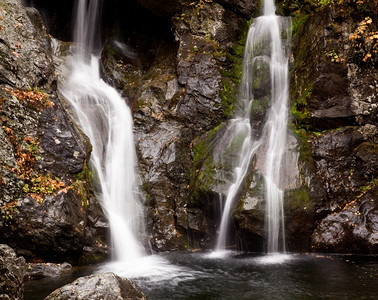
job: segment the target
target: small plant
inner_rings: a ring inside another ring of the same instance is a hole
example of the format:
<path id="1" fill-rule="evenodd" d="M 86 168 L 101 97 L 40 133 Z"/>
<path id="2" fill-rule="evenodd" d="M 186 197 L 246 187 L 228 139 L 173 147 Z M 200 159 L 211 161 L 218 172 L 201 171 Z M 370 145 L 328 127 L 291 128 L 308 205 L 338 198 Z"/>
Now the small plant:
<path id="1" fill-rule="evenodd" d="M 193 6 L 195 8 L 197 16 L 198 15 L 199 15 L 202 8 L 203 10 L 205 3 L 205 2 L 210 3 L 213 1 L 211 0 L 198 0 L 200 1 L 190 3 L 190 6 Z"/>
<path id="2" fill-rule="evenodd" d="M 16 201 L 12 201 L 14 202 L 7 203 L 0 207 L 1 209 L 1 215 L 4 221 L 7 221 L 13 219 L 13 215 L 17 209 L 17 203 Z"/>
<path id="3" fill-rule="evenodd" d="M 354 49 L 358 50 L 362 52 L 364 56 L 362 60 L 364 62 L 370 62 L 368 61 L 375 62 L 378 52 L 378 31 L 374 31 L 374 26 L 372 18 L 368 17 L 364 17 L 366 18 L 362 21 L 361 21 L 355 31 L 350 35 L 349 39 L 352 41 Z"/>
<path id="4" fill-rule="evenodd" d="M 335 62 L 339 63 L 343 61 L 343 59 L 339 57 L 339 56 L 336 52 L 335 50 L 331 50 L 326 52 L 325 51 L 325 56 L 331 59 L 331 62 Z"/>
<path id="5" fill-rule="evenodd" d="M 12 145 L 14 150 L 14 154 L 16 159 L 17 168 L 10 168 L 4 165 L 3 167 L 15 174 L 25 182 L 23 189 L 24 192 L 39 202 L 42 202 L 45 196 L 53 194 L 59 191 L 67 191 L 69 187 L 66 187 L 65 183 L 58 178 L 51 178 L 50 174 L 45 174 L 35 171 L 35 160 L 39 158 L 38 154 L 39 142 L 37 138 L 25 137 L 22 145 L 19 144 L 13 131 L 10 127 L 3 126 L 3 130 L 7 136 L 8 140 Z"/>
<path id="6" fill-rule="evenodd" d="M 37 109 L 41 111 L 47 108 L 55 106 L 53 102 L 49 100 L 49 98 L 48 94 L 38 89 L 39 88 L 30 89 L 26 91 L 19 90 L 6 88 L 6 90 L 14 96 L 17 100 L 26 102 L 27 104 L 33 108 Z"/>

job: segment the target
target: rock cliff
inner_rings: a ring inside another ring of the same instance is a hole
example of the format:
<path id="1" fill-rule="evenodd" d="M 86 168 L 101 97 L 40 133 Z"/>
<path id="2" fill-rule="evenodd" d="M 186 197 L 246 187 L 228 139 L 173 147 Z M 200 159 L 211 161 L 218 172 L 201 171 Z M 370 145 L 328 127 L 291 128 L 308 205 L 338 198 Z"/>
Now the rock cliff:
<path id="1" fill-rule="evenodd" d="M 46 32 L 37 10 L 31 8 L 25 9 L 19 0 L 5 0 L 0 2 L 0 55 L 2 59 L 0 66 L 0 108 L 1 120 L 0 141 L 0 204 L 1 210 L 0 229 L 0 240 L 14 248 L 20 254 L 32 259 L 60 260 L 64 258 L 79 258 L 86 250 L 90 257 L 93 249 L 103 256 L 107 251 L 106 246 L 101 246 L 104 237 L 96 227 L 95 220 L 103 218 L 101 210 L 88 189 L 89 171 L 86 164 L 92 147 L 63 108 L 64 104 L 57 91 L 57 80 L 55 75 L 51 49 L 51 39 Z"/>
<path id="2" fill-rule="evenodd" d="M 233 0 L 165 1 L 140 0 L 127 2 L 112 0 L 104 8 L 102 35 L 105 46 L 101 54 L 101 70 L 103 78 L 118 89 L 133 110 L 135 138 L 142 186 L 146 201 L 146 220 L 152 246 L 157 251 L 213 246 L 219 220 L 220 198 L 230 184 L 232 153 L 220 166 L 215 158 L 226 120 L 233 116 L 238 91 L 245 35 L 251 18 L 259 14 L 258 1 Z M 292 48 L 290 74 L 291 115 L 282 186 L 285 190 L 285 218 L 288 247 L 289 251 L 327 251 L 376 253 L 378 244 L 377 229 L 378 223 L 376 174 L 377 166 L 377 25 L 372 4 L 367 1 L 326 1 L 322 4 L 314 0 L 300 5 L 295 0 L 282 0 L 277 3 L 280 14 L 292 16 Z M 1 225 L 0 241 L 11 245 L 20 253 L 29 257 L 62 260 L 65 256 L 78 257 L 91 252 L 102 256 L 106 251 L 106 222 L 91 191 L 92 175 L 87 165 L 91 146 L 64 109 L 66 104 L 57 91 L 57 67 L 61 61 L 53 55 L 51 39 L 35 9 L 23 7 L 19 0 L 0 0 L 0 102 L 2 129 L 0 133 L 0 197 L 3 219 Z M 259 251 L 264 250 L 264 208 L 262 176 L 259 172 L 260 152 L 256 157 L 233 211 L 234 246 L 238 243 L 244 249 Z M 69 29 L 55 25 L 72 9 L 72 3 L 52 5 L 48 0 L 30 1 L 42 12 L 50 34 L 62 39 L 69 39 Z M 258 102 L 253 111 L 258 127 L 264 117 L 264 104 Z"/>

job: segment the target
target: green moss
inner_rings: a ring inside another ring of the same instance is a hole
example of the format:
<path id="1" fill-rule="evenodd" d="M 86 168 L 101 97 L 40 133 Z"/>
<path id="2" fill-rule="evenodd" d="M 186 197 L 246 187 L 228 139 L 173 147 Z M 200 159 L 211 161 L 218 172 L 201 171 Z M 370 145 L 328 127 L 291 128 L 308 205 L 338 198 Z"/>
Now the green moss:
<path id="1" fill-rule="evenodd" d="M 229 146 L 225 151 L 224 156 L 226 157 L 230 157 L 230 158 L 234 157 L 236 153 L 240 153 L 240 150 L 242 147 L 246 137 L 246 132 L 241 132 L 239 131 L 237 135 L 233 137 L 233 138 Z"/>
<path id="2" fill-rule="evenodd" d="M 252 21 L 251 19 L 249 22 L 245 22 L 243 30 L 239 41 L 235 42 L 232 51 L 226 53 L 226 58 L 228 63 L 226 67 L 222 69 L 222 80 L 223 88 L 220 94 L 222 100 L 222 104 L 223 112 L 225 117 L 230 117 L 234 109 L 234 105 L 237 101 L 238 87 L 239 87 L 242 75 L 243 61 L 244 51 L 246 39 L 249 27 Z"/>
<path id="3" fill-rule="evenodd" d="M 299 151 L 300 159 L 301 160 L 306 163 L 313 162 L 313 158 L 310 140 L 312 137 L 312 133 L 308 132 L 304 129 L 295 129 L 294 131 L 295 135 L 301 140 Z"/>
<path id="4" fill-rule="evenodd" d="M 222 99 L 222 106 L 223 112 L 225 117 L 230 117 L 234 109 L 234 104 L 237 100 L 237 98 L 235 88 L 235 83 L 229 78 L 223 78 L 222 80 L 223 88 L 220 93 L 220 95 Z"/>
<path id="5" fill-rule="evenodd" d="M 293 122 L 295 126 L 295 128 L 299 129 L 302 128 L 307 130 L 308 128 L 309 121 L 310 117 L 310 113 L 308 109 L 308 100 L 310 99 L 312 91 L 312 85 L 305 89 L 305 90 L 302 94 L 302 96 L 293 103 L 290 109 L 290 113 L 294 118 Z"/>
<path id="6" fill-rule="evenodd" d="M 290 199 L 289 201 L 290 209 L 295 209 L 293 210 L 300 209 L 304 209 L 309 210 L 313 209 L 313 203 L 310 198 L 308 189 L 304 187 L 299 188 L 291 190 L 287 190 L 285 193 L 285 199 Z"/>
<path id="7" fill-rule="evenodd" d="M 378 153 L 378 145 L 373 143 L 367 142 L 360 144 L 355 150 L 356 152 L 361 151 L 368 154 L 375 155 Z"/>
<path id="8" fill-rule="evenodd" d="M 193 147 L 193 168 L 190 174 L 190 179 L 189 177 L 192 200 L 193 201 L 198 198 L 199 194 L 207 189 L 214 181 L 214 177 L 217 167 L 213 162 L 212 151 L 218 131 L 225 125 L 221 124 L 210 131 L 196 143 Z"/>
<path id="9" fill-rule="evenodd" d="M 251 112 L 251 118 L 252 120 L 255 119 L 256 114 L 258 116 L 266 113 L 267 110 L 269 105 L 270 99 L 270 98 L 266 96 L 261 99 L 254 99 L 252 103 Z"/>
<path id="10" fill-rule="evenodd" d="M 89 204 L 88 198 L 89 198 L 92 193 L 92 189 L 94 185 L 94 176 L 92 171 L 86 162 L 84 165 L 83 170 L 79 173 L 75 174 L 74 176 L 76 180 L 72 183 L 71 187 L 80 197 L 84 208 L 88 208 Z"/>
<path id="11" fill-rule="evenodd" d="M 292 37 L 295 38 L 298 33 L 299 33 L 301 29 L 307 21 L 309 17 L 309 15 L 307 14 L 298 14 L 292 18 L 292 28 L 291 26 Z"/>
<path id="12" fill-rule="evenodd" d="M 361 192 L 364 194 L 371 190 L 374 187 L 378 185 L 378 179 L 376 178 L 372 180 L 365 186 L 360 187 Z"/>

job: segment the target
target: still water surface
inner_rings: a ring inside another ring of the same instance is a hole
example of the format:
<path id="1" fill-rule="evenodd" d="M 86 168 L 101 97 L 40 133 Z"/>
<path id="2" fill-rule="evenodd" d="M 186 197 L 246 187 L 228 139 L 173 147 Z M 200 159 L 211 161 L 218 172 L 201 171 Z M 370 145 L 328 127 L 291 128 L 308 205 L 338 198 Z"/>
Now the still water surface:
<path id="1" fill-rule="evenodd" d="M 151 272 L 142 269 L 146 266 L 141 266 L 142 272 L 123 271 L 121 266 L 110 264 L 81 269 L 71 276 L 25 282 L 25 300 L 34 300 L 43 299 L 54 289 L 72 281 L 77 277 L 105 271 L 114 271 L 121 275 L 127 275 L 137 282 L 150 300 L 157 299 L 378 299 L 378 256 L 312 255 L 290 255 L 275 257 L 250 254 L 230 253 L 225 257 L 221 258 L 201 252 L 193 253 L 172 252 L 150 257 L 145 261 L 146 265 L 156 265 Z"/>

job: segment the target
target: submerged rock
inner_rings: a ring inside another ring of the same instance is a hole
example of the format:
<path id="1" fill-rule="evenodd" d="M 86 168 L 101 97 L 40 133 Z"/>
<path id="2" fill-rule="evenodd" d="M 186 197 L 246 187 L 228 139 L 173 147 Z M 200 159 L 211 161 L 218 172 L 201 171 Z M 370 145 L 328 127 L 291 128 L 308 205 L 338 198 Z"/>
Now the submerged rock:
<path id="1" fill-rule="evenodd" d="M 106 299 L 118 300 L 127 299 L 137 299 L 142 300 L 147 298 L 137 285 L 132 281 L 128 279 L 119 277 L 113 273 L 101 273 L 93 275 L 79 278 L 73 282 L 58 289 L 45 298 L 45 300 L 91 299 L 95 300 Z"/>
<path id="2" fill-rule="evenodd" d="M 25 272 L 25 260 L 21 257 L 17 258 L 16 254 L 13 249 L 6 245 L 0 243 L 0 299 L 19 300 L 23 300 L 23 280 Z"/>
<path id="3" fill-rule="evenodd" d="M 57 264 L 49 263 L 28 263 L 26 267 L 26 271 L 25 276 L 28 279 L 39 279 L 47 277 L 56 277 L 64 275 L 71 274 L 73 271 L 72 266 L 68 263 Z"/>

